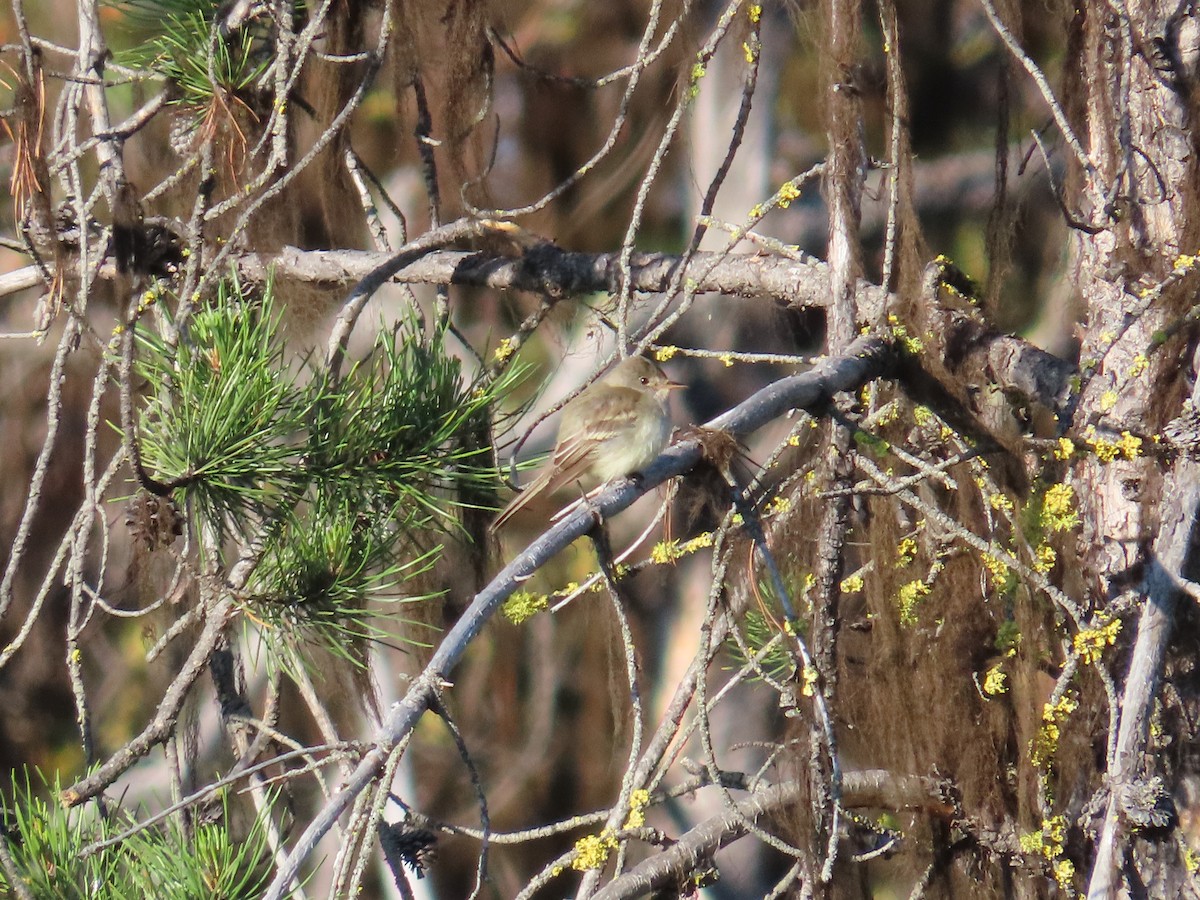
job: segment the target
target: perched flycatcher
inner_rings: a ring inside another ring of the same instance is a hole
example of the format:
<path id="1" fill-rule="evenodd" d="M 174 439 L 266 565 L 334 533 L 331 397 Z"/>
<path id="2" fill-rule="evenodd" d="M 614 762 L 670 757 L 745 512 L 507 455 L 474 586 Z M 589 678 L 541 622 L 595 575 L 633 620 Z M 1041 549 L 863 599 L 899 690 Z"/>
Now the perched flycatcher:
<path id="1" fill-rule="evenodd" d="M 497 530 L 516 513 L 539 496 L 551 494 L 564 486 L 576 483 L 589 487 L 636 472 L 654 460 L 666 446 L 672 429 L 667 407 L 668 393 L 683 386 L 670 380 L 656 364 L 642 357 L 631 357 L 624 360 L 565 406 L 561 414 L 557 442 L 551 458 L 537 478 L 500 513 L 492 527 Z"/>

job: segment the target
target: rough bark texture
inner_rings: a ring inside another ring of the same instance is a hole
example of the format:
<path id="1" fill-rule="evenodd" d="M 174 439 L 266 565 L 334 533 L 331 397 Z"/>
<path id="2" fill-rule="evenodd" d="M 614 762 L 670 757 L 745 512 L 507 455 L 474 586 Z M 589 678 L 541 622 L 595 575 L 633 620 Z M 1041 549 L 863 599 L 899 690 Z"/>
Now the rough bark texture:
<path id="1" fill-rule="evenodd" d="M 1193 279 L 1186 277 L 1160 288 L 1196 244 L 1199 230 L 1194 102 L 1189 72 L 1163 72 L 1148 49 L 1178 11 L 1174 4 L 1134 2 L 1114 9 L 1088 5 L 1074 23 L 1083 53 L 1078 87 L 1082 130 L 1094 171 L 1077 173 L 1081 201 L 1076 214 L 1099 228 L 1077 231 L 1075 275 L 1087 318 L 1080 355 L 1086 384 L 1071 423 L 1080 434 L 1090 427 L 1111 438 L 1125 433 L 1157 435 L 1187 395 L 1186 331 L 1159 345 L 1158 334 L 1166 334 L 1192 301 Z M 1148 736 L 1148 699 L 1155 694 L 1174 617 L 1175 580 L 1183 569 L 1195 513 L 1194 464 L 1182 460 L 1166 478 L 1158 460 L 1146 456 L 1102 462 L 1089 456 L 1074 469 L 1084 525 L 1080 535 L 1081 599 L 1090 609 L 1105 610 L 1123 592 L 1134 586 L 1144 609 L 1138 624 L 1136 650 L 1122 702 L 1116 757 L 1109 759 L 1106 783 L 1110 793 L 1088 896 L 1107 897 L 1148 890 L 1151 896 L 1169 896 L 1179 888 L 1162 883 L 1163 865 L 1176 849 L 1160 843 L 1133 840 L 1137 827 L 1119 817 L 1122 797 L 1134 778 L 1166 774 L 1159 765 L 1141 763 Z"/>

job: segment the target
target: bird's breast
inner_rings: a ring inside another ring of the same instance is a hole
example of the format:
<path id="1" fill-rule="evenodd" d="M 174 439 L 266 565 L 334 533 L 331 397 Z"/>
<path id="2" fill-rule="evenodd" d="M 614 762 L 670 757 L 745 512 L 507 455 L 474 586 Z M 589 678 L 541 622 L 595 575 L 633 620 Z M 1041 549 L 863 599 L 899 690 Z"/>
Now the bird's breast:
<path id="1" fill-rule="evenodd" d="M 653 410 L 647 409 L 644 414 L 636 417 L 636 423 L 627 430 L 608 439 L 593 464 L 592 471 L 600 481 L 604 481 L 632 474 L 649 465 L 664 449 L 669 439 L 672 427 L 668 416 L 657 402 L 648 398 L 646 402 L 653 405 Z"/>

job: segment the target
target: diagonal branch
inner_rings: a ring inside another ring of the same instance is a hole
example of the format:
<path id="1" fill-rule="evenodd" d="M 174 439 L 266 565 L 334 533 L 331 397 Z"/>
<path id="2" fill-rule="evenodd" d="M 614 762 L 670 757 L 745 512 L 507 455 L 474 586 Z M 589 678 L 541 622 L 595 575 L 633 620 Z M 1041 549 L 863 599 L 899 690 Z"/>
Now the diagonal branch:
<path id="1" fill-rule="evenodd" d="M 477 596 L 448 633 L 422 673 L 414 679 L 405 697 L 391 708 L 372 749 L 364 757 L 341 791 L 328 801 L 303 832 L 285 863 L 277 872 L 265 900 L 279 900 L 298 873 L 301 864 L 340 815 L 381 772 L 392 749 L 411 732 L 422 715 L 436 701 L 437 693 L 472 641 L 507 598 L 543 565 L 594 527 L 593 512 L 582 507 L 552 526 L 511 562 Z M 825 359 L 808 372 L 785 378 L 764 388 L 739 405 L 704 426 L 738 436 L 752 432 L 793 408 L 820 410 L 835 393 L 853 390 L 885 373 L 893 363 L 890 344 L 876 337 L 861 337 L 852 343 L 845 355 Z M 608 519 L 667 479 L 690 470 L 701 458 L 700 441 L 692 438 L 670 447 L 638 479 L 628 478 L 613 483 L 593 500 L 592 509 Z"/>

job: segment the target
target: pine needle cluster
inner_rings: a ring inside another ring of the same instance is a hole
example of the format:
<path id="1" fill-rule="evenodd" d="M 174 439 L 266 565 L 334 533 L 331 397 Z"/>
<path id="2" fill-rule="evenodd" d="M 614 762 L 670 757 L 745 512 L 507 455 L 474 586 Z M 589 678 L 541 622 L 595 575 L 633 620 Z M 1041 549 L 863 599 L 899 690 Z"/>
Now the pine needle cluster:
<path id="1" fill-rule="evenodd" d="M 127 900 L 134 898 L 161 898 L 254 897 L 263 893 L 271 872 L 271 857 L 263 821 L 257 818 L 235 835 L 231 827 L 230 806 L 224 794 L 207 821 L 194 823 L 186 835 L 177 816 L 162 825 L 143 827 L 112 846 L 97 846 L 133 825 L 137 817 L 127 813 L 105 816 L 92 807 L 67 810 L 47 797 L 58 794 L 60 787 L 26 771 L 23 777 L 14 777 L 12 801 L 4 804 L 4 825 L 13 872 L 29 895 L 39 900 Z M 0 894 L 14 893 L 4 870 L 0 869 Z"/>
<path id="2" fill-rule="evenodd" d="M 119 63 L 166 80 L 172 86 L 174 106 L 192 112 L 196 126 L 223 110 L 229 113 L 239 107 L 257 112 L 263 107 L 257 86 L 272 62 L 273 44 L 268 31 L 254 18 L 241 28 L 231 31 L 221 27 L 218 16 L 224 4 L 208 0 L 111 0 L 107 5 L 120 11 L 131 43 L 130 47 L 115 54 Z"/>
<path id="3" fill-rule="evenodd" d="M 174 486 L 175 501 L 186 510 L 203 554 L 220 554 L 230 537 L 239 547 L 262 546 L 260 561 L 244 597 L 249 617 L 279 639 L 268 642 L 280 648 L 311 640 L 356 659 L 355 642 L 383 636 L 373 620 L 397 602 L 426 598 L 405 585 L 436 562 L 446 532 L 460 534 L 460 497 L 477 495 L 497 482 L 490 446 L 477 441 L 475 424 L 512 388 L 515 374 L 492 381 L 466 379 L 460 362 L 446 352 L 441 335 L 427 337 L 414 319 L 380 331 L 372 350 L 341 379 L 332 379 L 304 356 L 298 362 L 285 343 L 273 284 L 254 297 L 233 278 L 221 283 L 211 303 L 194 313 L 181 339 L 173 345 L 140 328 L 139 372 L 148 384 L 137 435 L 144 465 L 157 481 Z"/>

